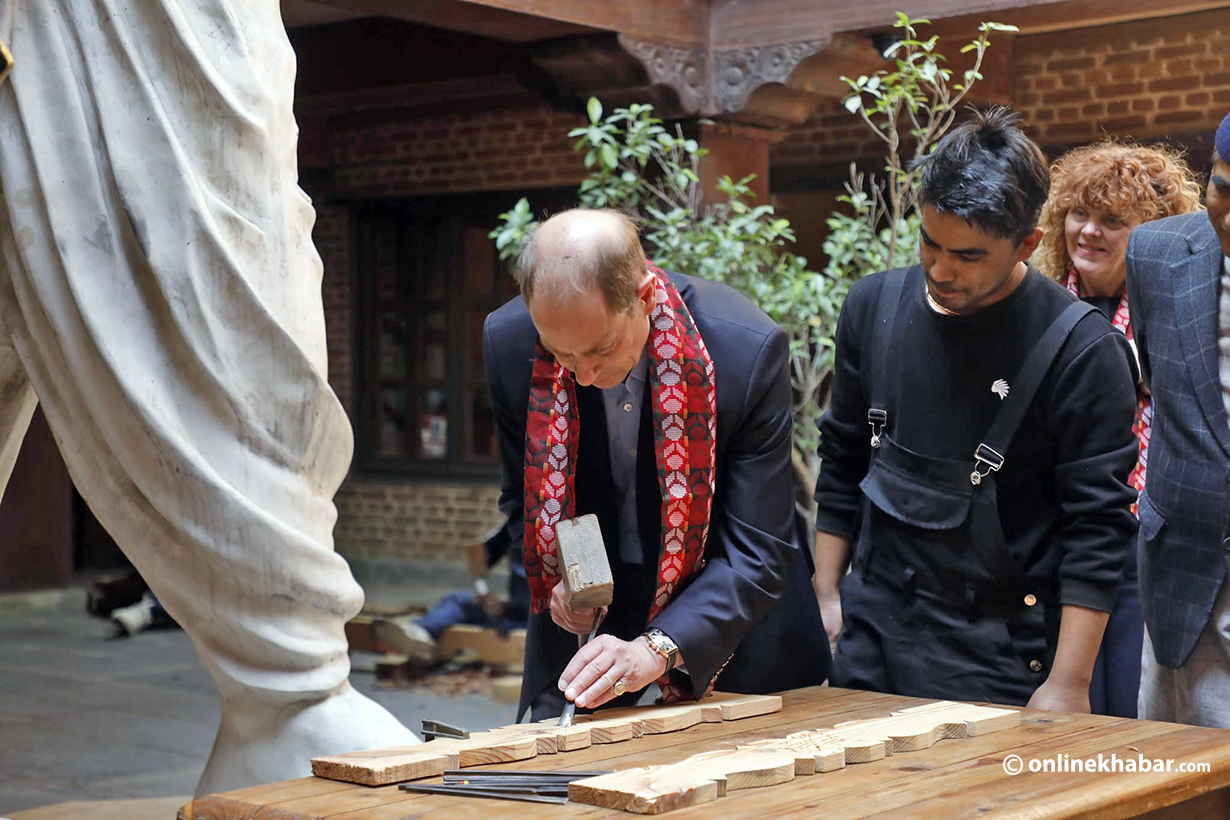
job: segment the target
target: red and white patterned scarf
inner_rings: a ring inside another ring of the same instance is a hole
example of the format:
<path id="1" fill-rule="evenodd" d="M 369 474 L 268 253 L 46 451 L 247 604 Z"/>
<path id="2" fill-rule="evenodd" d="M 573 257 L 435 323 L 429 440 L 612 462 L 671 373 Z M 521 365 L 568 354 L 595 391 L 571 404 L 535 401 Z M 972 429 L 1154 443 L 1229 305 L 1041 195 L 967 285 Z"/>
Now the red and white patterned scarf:
<path id="1" fill-rule="evenodd" d="M 1144 490 L 1152 419 L 1151 399 L 1138 384 L 1138 406 L 1132 430 L 1138 438 L 1139 448 L 1138 460 L 1128 479 L 1128 483 L 1139 492 Z M 1130 342 L 1133 338 L 1126 289 L 1121 297 L 1116 311 L 1112 319 L 1113 326 L 1125 335 Z M 1079 276 L 1074 268 L 1069 271 L 1066 282 L 1067 288 L 1071 293 L 1080 298 Z"/>
<path id="2" fill-rule="evenodd" d="M 717 411 L 713 363 L 680 294 L 661 269 L 647 262 L 647 270 L 655 275 L 655 304 L 650 318 L 649 369 L 656 456 L 661 494 L 662 544 L 656 591 L 648 620 L 652 621 L 702 566 L 713 501 Z M 575 468 L 580 427 L 574 376 L 538 343 L 531 380 L 526 436 L 524 484 L 524 558 L 531 594 L 531 610 L 537 614 L 548 610 L 551 591 L 560 580 L 555 525 L 575 516 Z M 660 682 L 666 700 L 677 700 L 682 694 L 664 677 Z"/>

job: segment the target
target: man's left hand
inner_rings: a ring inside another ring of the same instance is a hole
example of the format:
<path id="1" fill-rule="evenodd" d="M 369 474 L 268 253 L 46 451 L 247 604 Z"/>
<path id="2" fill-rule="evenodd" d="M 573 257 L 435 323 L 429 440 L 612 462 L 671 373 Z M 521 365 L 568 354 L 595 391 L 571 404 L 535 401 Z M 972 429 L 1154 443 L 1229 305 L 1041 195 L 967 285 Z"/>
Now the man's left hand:
<path id="1" fill-rule="evenodd" d="M 639 691 L 664 674 L 667 660 L 652 649 L 642 636 L 628 642 L 609 635 L 601 635 L 580 648 L 561 676 L 558 686 L 568 699 L 576 702 L 577 706 L 585 708 L 596 708 L 617 696 L 612 688 L 621 679 L 627 692 Z"/>
<path id="2" fill-rule="evenodd" d="M 1091 710 L 1088 685 L 1070 684 L 1048 678 L 1034 693 L 1027 704 L 1028 708 L 1089 714 Z"/>

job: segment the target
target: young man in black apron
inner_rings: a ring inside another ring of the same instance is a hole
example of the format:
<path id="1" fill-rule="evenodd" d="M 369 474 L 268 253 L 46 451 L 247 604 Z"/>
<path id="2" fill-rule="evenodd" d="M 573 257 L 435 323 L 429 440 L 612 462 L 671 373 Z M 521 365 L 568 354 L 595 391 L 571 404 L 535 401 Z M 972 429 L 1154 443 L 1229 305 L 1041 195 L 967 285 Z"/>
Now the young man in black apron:
<path id="1" fill-rule="evenodd" d="M 820 421 L 822 467 L 817 485 L 816 588 L 827 630 L 835 646 L 833 685 L 903 694 L 1089 712 L 1089 679 L 1136 523 L 1127 478 L 1136 458 L 1134 377 L 1127 342 L 1101 315 L 1026 263 L 1043 233 L 1035 226 L 1050 184 L 1043 154 L 1002 110 L 984 114 L 953 130 L 920 164 L 922 214 L 921 265 L 868 276 L 851 288 L 839 321 L 831 408 Z"/>

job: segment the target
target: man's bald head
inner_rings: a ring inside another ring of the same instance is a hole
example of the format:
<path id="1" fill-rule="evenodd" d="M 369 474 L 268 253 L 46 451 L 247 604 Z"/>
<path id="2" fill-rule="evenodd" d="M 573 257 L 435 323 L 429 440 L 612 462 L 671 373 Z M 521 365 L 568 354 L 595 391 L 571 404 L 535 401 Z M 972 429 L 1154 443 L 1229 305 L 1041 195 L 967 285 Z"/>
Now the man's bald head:
<path id="1" fill-rule="evenodd" d="M 597 290 L 601 290 L 611 313 L 621 313 L 631 310 L 636 300 L 638 287 L 646 274 L 645 258 L 635 223 L 621 212 L 607 209 L 575 209 L 560 213 L 540 225 L 535 229 L 519 259 L 514 275 L 527 304 L 534 298 L 557 300 Z"/>

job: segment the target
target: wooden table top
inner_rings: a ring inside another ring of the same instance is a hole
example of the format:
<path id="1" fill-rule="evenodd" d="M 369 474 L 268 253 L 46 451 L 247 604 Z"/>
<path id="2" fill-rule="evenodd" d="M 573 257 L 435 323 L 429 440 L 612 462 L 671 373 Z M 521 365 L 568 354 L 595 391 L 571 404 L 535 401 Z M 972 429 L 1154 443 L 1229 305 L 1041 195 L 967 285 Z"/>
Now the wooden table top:
<path id="1" fill-rule="evenodd" d="M 913 818 L 1000 817 L 1040 818 L 1153 816 L 1170 818 L 1230 816 L 1230 731 L 1107 717 L 1022 709 L 1021 727 L 978 737 L 940 741 L 925 751 L 905 753 L 827 773 L 800 777 L 779 786 L 738 791 L 711 803 L 670 813 L 672 818 L 817 816 L 826 818 L 907 817 Z M 406 793 L 393 786 L 367 787 L 310 777 L 198 798 L 180 811 L 180 820 L 307 820 L 395 820 L 433 816 L 459 820 L 471 818 L 629 818 L 635 815 L 583 805 L 556 805 Z M 729 748 L 752 739 L 775 737 L 845 721 L 887 716 L 892 711 L 929 702 L 918 699 L 825 687 L 814 687 L 783 693 L 783 711 L 739 721 L 701 724 L 689 729 L 486 768 L 533 769 L 612 769 L 677 762 L 697 752 Z M 1029 772 L 1029 761 L 1096 758 L 1099 753 L 1126 759 L 1174 759 L 1172 772 Z M 1012 777 L 1004 772 L 1004 759 L 1013 754 L 1021 757 L 1026 771 Z M 1210 771 L 1178 772 L 1183 763 L 1208 763 Z"/>

